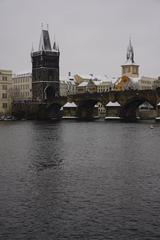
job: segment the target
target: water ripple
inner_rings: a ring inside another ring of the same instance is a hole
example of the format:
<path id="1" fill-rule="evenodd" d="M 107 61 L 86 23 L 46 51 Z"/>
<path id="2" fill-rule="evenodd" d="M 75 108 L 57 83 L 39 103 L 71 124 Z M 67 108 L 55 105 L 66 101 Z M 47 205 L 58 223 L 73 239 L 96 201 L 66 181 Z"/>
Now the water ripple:
<path id="1" fill-rule="evenodd" d="M 150 130 L 150 124 L 145 123 L 137 124 L 114 124 L 102 122 L 79 122 L 69 121 L 53 123 L 41 122 L 16 122 L 7 124 L 0 124 L 1 135 L 0 156 L 0 239 L 15 240 L 20 239 L 49 240 L 54 239 L 58 240 L 69 239 L 104 240 L 108 239 L 133 240 L 160 239 L 160 165 L 159 156 L 160 152 L 158 144 L 160 140 L 159 125 L 155 124 L 153 131 Z"/>

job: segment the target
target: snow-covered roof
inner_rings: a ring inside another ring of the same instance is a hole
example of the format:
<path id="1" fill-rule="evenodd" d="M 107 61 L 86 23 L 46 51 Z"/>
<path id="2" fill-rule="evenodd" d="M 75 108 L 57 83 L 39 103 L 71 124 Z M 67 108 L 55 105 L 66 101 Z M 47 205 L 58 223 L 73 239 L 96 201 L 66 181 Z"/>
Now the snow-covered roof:
<path id="1" fill-rule="evenodd" d="M 98 105 L 96 104 L 93 106 L 96 108 L 98 108 Z"/>
<path id="2" fill-rule="evenodd" d="M 85 81 L 81 83 L 77 86 L 79 87 L 83 87 L 88 85 L 88 82 L 85 82 Z"/>
<path id="3" fill-rule="evenodd" d="M 99 86 L 101 83 L 101 81 L 93 81 L 96 86 Z"/>
<path id="4" fill-rule="evenodd" d="M 148 102 L 146 101 L 140 105 L 139 108 L 142 109 L 144 108 L 153 109 L 153 106 Z"/>
<path id="5" fill-rule="evenodd" d="M 119 78 L 119 76 L 115 76 L 108 79 L 111 79 L 109 81 L 113 83 L 116 83 L 118 78 Z"/>
<path id="6" fill-rule="evenodd" d="M 23 70 L 16 73 L 13 73 L 13 77 L 16 76 L 24 76 L 22 75 L 27 76 L 32 76 L 32 73 L 28 70 L 29 71 L 25 70 Z"/>
<path id="7" fill-rule="evenodd" d="M 105 85 L 111 85 L 113 83 L 110 81 L 93 81 L 96 86 Z"/>
<path id="8" fill-rule="evenodd" d="M 117 107 L 121 106 L 117 101 L 115 102 L 111 102 L 111 101 L 107 103 L 106 106 L 109 107 L 113 106 Z"/>
<path id="9" fill-rule="evenodd" d="M 92 74 L 75 74 L 77 75 L 81 78 L 86 80 L 90 80 L 99 81 L 106 78 L 105 76 L 103 77 Z"/>
<path id="10" fill-rule="evenodd" d="M 155 81 L 157 78 L 145 76 L 141 76 L 141 79 L 139 80 L 151 81 Z"/>
<path id="11" fill-rule="evenodd" d="M 65 108 L 70 107 L 75 108 L 78 106 L 73 102 L 68 102 L 62 107 Z"/>
<path id="12" fill-rule="evenodd" d="M 130 78 L 133 83 L 138 83 L 139 80 L 141 80 L 141 77 L 129 77 L 129 80 Z"/>
<path id="13" fill-rule="evenodd" d="M 65 80 L 60 80 L 60 84 L 63 84 L 61 83 L 65 84 L 69 84 L 76 85 L 75 82 L 67 79 Z"/>
<path id="14" fill-rule="evenodd" d="M 79 76 L 84 79 L 94 79 L 95 77 L 89 74 L 76 74 Z"/>

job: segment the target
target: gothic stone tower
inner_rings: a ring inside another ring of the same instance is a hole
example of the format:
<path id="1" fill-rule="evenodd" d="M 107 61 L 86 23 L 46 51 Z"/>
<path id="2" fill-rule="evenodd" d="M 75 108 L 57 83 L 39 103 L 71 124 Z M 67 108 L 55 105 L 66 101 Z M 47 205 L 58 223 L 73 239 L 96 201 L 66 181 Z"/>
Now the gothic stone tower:
<path id="1" fill-rule="evenodd" d="M 32 48 L 32 52 L 31 54 L 32 62 L 32 91 L 33 101 L 42 101 L 46 100 L 49 101 L 53 99 L 55 97 L 59 95 L 59 57 L 60 53 L 56 43 L 54 42 L 53 48 L 51 48 L 50 38 L 49 35 L 48 30 L 42 30 L 39 45 L 39 50 L 34 52 Z"/>
<path id="2" fill-rule="evenodd" d="M 134 59 L 134 53 L 133 48 L 131 43 L 131 39 L 130 38 L 129 43 L 127 50 L 126 59 L 126 63 L 121 66 L 122 68 L 122 76 L 125 75 L 125 76 L 135 78 L 139 76 L 139 65 L 135 64 Z"/>

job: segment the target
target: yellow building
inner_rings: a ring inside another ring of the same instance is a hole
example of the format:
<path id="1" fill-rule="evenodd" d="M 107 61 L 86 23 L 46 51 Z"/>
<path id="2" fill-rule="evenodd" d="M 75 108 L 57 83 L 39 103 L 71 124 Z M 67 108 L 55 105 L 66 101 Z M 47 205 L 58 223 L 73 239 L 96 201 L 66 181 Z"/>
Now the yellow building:
<path id="1" fill-rule="evenodd" d="M 119 91 L 123 91 L 129 89 L 132 85 L 131 79 L 127 76 L 124 75 L 124 76 L 118 78 L 115 84 L 115 90 Z"/>
<path id="2" fill-rule="evenodd" d="M 11 114 L 12 108 L 11 110 L 12 104 L 11 98 L 10 96 L 10 92 L 12 81 L 12 71 L 10 70 L 1 70 L 0 68 L 0 115 L 3 116 L 1 115 L 6 115 Z"/>

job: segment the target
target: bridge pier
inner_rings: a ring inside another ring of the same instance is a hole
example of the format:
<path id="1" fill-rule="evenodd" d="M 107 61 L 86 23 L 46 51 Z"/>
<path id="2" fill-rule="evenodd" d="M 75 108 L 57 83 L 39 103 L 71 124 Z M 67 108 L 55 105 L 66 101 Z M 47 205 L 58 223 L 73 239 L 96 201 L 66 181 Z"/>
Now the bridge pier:
<path id="1" fill-rule="evenodd" d="M 84 107 L 78 107 L 77 111 L 77 115 L 78 119 L 87 120 L 92 120 L 98 117 L 98 108 L 92 107 L 88 107 L 82 106 Z"/>
<path id="2" fill-rule="evenodd" d="M 46 103 L 42 103 L 32 102 L 28 103 L 22 102 L 24 103 L 18 103 L 13 105 L 13 108 L 12 113 L 17 119 L 38 120 L 47 120 L 60 119 L 61 117 L 60 106 L 56 104 L 53 106 L 52 104 L 51 106 Z"/>
<path id="3" fill-rule="evenodd" d="M 157 111 L 157 117 L 154 119 L 158 122 L 160 122 L 160 101 L 157 105 L 156 109 Z"/>

